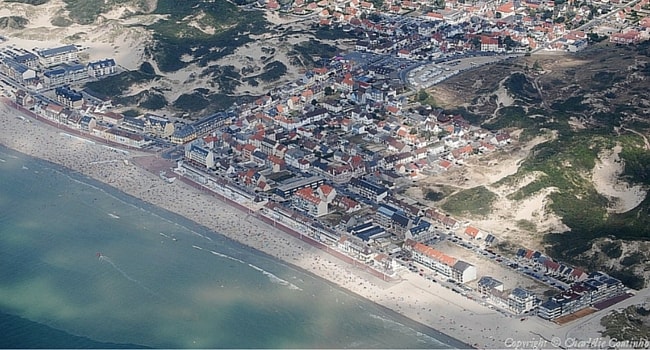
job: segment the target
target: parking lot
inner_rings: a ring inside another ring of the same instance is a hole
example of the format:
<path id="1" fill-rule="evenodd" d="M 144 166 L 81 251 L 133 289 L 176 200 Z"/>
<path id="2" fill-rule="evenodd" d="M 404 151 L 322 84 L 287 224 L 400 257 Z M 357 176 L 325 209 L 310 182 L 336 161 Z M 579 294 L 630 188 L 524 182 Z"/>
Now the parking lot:
<path id="1" fill-rule="evenodd" d="M 427 88 L 437 84 L 461 72 L 477 67 L 506 59 L 512 56 L 500 55 L 471 55 L 468 57 L 464 56 L 460 58 L 450 57 L 438 60 L 437 61 L 414 69 L 408 75 L 408 83 L 416 88 Z"/>
<path id="2" fill-rule="evenodd" d="M 516 269 L 509 266 L 510 261 L 506 258 L 490 253 L 472 245 L 464 240 L 460 240 L 451 236 L 450 239 L 438 243 L 433 247 L 449 255 L 465 261 L 477 267 L 478 277 L 489 276 L 501 281 L 504 285 L 504 289 L 512 289 L 516 287 L 520 287 L 531 291 L 541 296 L 546 291 L 552 289 L 540 281 L 524 276 Z M 475 290 L 477 287 L 477 280 L 467 284 Z"/>

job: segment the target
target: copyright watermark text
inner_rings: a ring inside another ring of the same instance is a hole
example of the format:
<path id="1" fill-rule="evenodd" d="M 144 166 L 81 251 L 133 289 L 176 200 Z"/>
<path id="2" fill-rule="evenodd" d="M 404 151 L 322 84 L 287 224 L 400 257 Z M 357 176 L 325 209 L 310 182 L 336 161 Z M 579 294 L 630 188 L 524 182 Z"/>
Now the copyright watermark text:
<path id="1" fill-rule="evenodd" d="M 572 337 L 563 338 L 555 337 L 548 339 L 541 337 L 535 337 L 537 338 L 521 339 L 509 338 L 505 339 L 504 344 L 505 348 L 520 349 L 549 349 L 553 348 L 564 349 L 650 349 L 650 339 L 643 338 L 632 340 L 621 340 L 614 338 L 610 338 L 598 337 L 581 339 Z"/>

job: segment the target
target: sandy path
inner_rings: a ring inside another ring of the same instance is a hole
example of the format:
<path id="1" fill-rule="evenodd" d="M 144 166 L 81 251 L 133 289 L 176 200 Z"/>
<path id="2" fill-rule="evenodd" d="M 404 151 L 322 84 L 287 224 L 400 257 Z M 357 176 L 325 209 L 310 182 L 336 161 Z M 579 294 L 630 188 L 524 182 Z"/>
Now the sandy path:
<path id="1" fill-rule="evenodd" d="M 618 145 L 611 151 L 605 151 L 600 154 L 592 175 L 592 180 L 597 192 L 612 199 L 613 204 L 609 209 L 611 212 L 620 213 L 626 212 L 636 207 L 645 199 L 647 192 L 641 185 L 632 186 L 618 177 L 623 171 L 624 165 L 619 155 L 622 150 L 622 146 Z"/>

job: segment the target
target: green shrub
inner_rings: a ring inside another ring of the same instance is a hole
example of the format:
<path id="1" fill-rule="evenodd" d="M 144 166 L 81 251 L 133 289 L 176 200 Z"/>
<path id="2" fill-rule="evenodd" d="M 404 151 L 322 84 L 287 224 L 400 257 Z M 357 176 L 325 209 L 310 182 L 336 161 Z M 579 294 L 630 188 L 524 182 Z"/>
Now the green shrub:
<path id="1" fill-rule="evenodd" d="M 465 214 L 470 214 L 482 216 L 485 216 L 491 213 L 492 209 L 492 204 L 496 199 L 496 195 L 485 187 L 484 186 L 481 186 L 461 191 L 448 197 L 446 201 L 441 205 L 442 209 L 454 215 L 461 216 Z"/>
<path id="2" fill-rule="evenodd" d="M 621 257 L 622 253 L 622 245 L 620 241 L 610 241 L 612 242 L 607 242 L 602 245 L 601 250 L 606 256 L 613 259 L 617 259 Z"/>
<path id="3" fill-rule="evenodd" d="M 60 16 L 55 16 L 51 19 L 50 23 L 55 26 L 60 27 L 67 27 L 73 24 L 74 22 L 68 18 L 63 16 L 58 15 Z"/>
<path id="4" fill-rule="evenodd" d="M 630 255 L 626 256 L 620 261 L 621 265 L 628 267 L 634 266 L 642 262 L 645 258 L 643 254 L 638 252 L 637 252 Z"/>
<path id="5" fill-rule="evenodd" d="M 174 101 L 173 106 L 181 110 L 195 112 L 200 111 L 204 109 L 209 105 L 209 101 L 205 98 L 198 92 L 188 94 L 184 94 L 178 97 L 177 101 Z"/>
<path id="6" fill-rule="evenodd" d="M 0 17 L 0 28 L 17 29 L 24 29 L 29 22 L 29 20 L 23 17 L 17 16 L 9 16 L 7 17 Z"/>

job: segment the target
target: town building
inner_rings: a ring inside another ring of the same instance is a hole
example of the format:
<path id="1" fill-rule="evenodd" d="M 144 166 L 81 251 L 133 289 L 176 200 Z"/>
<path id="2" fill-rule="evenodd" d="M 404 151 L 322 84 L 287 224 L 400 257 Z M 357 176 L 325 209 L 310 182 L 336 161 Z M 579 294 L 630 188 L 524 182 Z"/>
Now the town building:
<path id="1" fill-rule="evenodd" d="M 464 261 L 456 259 L 422 243 L 417 242 L 408 238 L 404 243 L 403 249 L 411 253 L 413 260 L 426 266 L 440 274 L 446 277 L 461 283 L 465 283 L 477 279 L 477 274 L 476 267 Z"/>
<path id="2" fill-rule="evenodd" d="M 595 272 L 590 274 L 587 279 L 573 284 L 571 288 L 556 295 L 543 302 L 539 307 L 538 315 L 542 318 L 549 320 L 553 320 L 559 317 L 571 314 L 583 309 L 619 296 L 625 293 L 625 288 L 621 281 L 602 272 Z"/>
<path id="3" fill-rule="evenodd" d="M 508 309 L 517 314 L 527 313 L 531 311 L 536 308 L 537 304 L 537 299 L 535 295 L 531 292 L 522 288 L 517 287 L 512 290 L 508 295 L 506 302 L 507 302 Z"/>
<path id="4" fill-rule="evenodd" d="M 18 62 L 11 58 L 4 58 L 2 61 L 2 72 L 10 77 L 15 80 L 21 83 L 28 84 L 36 78 L 36 71 L 28 66 L 24 64 Z"/>
<path id="5" fill-rule="evenodd" d="M 133 133 L 128 131 L 115 128 L 106 129 L 102 128 L 95 128 L 99 136 L 111 141 L 126 145 L 132 147 L 141 148 L 147 144 L 147 140 L 141 135 Z"/>
<path id="6" fill-rule="evenodd" d="M 369 181 L 362 178 L 353 178 L 349 181 L 349 185 L 352 190 L 356 192 L 363 197 L 371 200 L 377 202 L 379 202 L 386 198 L 389 192 L 388 189 L 375 183 Z"/>
<path id="7" fill-rule="evenodd" d="M 80 64 L 62 64 L 47 70 L 43 74 L 43 84 L 47 87 L 53 87 L 61 85 L 74 83 L 87 78 L 88 77 L 88 73 L 84 65 Z"/>
<path id="8" fill-rule="evenodd" d="M 208 148 L 203 139 L 198 139 L 194 141 L 185 145 L 185 160 L 192 164 L 192 165 L 201 167 L 206 169 L 210 169 L 215 166 L 214 155 L 211 149 Z"/>
<path id="9" fill-rule="evenodd" d="M 489 295 L 493 289 L 503 293 L 504 287 L 502 282 L 492 277 L 488 276 L 482 276 L 477 283 L 479 293 L 483 295 Z"/>
<path id="10" fill-rule="evenodd" d="M 78 48 L 74 45 L 67 45 L 48 49 L 39 50 L 36 52 L 39 57 L 40 64 L 46 67 L 49 67 L 64 63 L 75 62 L 78 58 Z"/>
<path id="11" fill-rule="evenodd" d="M 310 176 L 312 177 L 302 178 L 286 183 L 282 184 L 275 189 L 275 194 L 283 198 L 288 198 L 301 189 L 308 187 L 312 189 L 316 189 L 325 182 L 325 178 L 318 176 Z"/>
<path id="12" fill-rule="evenodd" d="M 94 78 L 98 78 L 109 75 L 115 74 L 117 71 L 117 67 L 116 62 L 112 59 L 108 58 L 106 59 L 97 61 L 89 62 L 87 66 L 88 76 Z"/>
<path id="13" fill-rule="evenodd" d="M 63 86 L 55 88 L 55 93 L 57 101 L 63 105 L 72 108 L 81 108 L 84 103 L 84 99 L 82 94 L 76 90 L 72 89 L 68 86 Z"/>
<path id="14" fill-rule="evenodd" d="M 303 187 L 295 192 L 292 198 L 292 206 L 297 209 L 305 212 L 313 217 L 319 217 L 328 214 L 328 207 L 327 202 L 323 201 L 317 193 L 310 187 Z"/>

